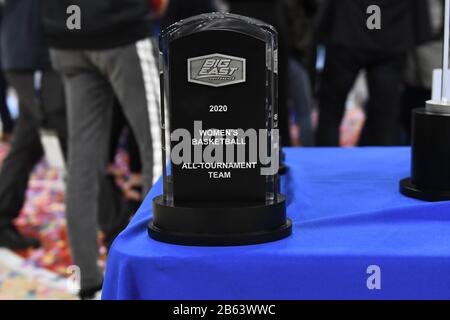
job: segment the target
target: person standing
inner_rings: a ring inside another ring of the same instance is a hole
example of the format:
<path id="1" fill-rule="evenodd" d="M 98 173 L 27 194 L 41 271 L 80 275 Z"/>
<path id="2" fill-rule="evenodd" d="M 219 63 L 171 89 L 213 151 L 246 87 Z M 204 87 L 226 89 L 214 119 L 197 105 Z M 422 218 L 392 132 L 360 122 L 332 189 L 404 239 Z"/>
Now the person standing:
<path id="1" fill-rule="evenodd" d="M 279 1 L 275 0 L 228 0 L 230 12 L 255 18 L 265 22 L 273 26 L 278 32 L 278 79 L 279 83 L 278 92 L 278 108 L 279 128 L 282 146 L 291 146 L 292 142 L 290 137 L 289 124 L 288 97 L 289 83 L 289 65 L 290 49 L 287 35 L 288 33 L 282 13 L 282 8 Z"/>
<path id="2" fill-rule="evenodd" d="M 300 130 L 300 134 L 297 138 L 301 146 L 313 146 L 315 143 L 315 134 L 312 121 L 312 113 L 314 106 L 313 91 L 316 72 L 316 61 L 315 22 L 318 6 L 317 0 L 282 0 L 280 3 L 282 10 L 282 16 L 284 17 L 291 56 L 289 59 L 288 71 L 289 69 L 288 96 L 289 110 L 293 115 L 290 117 L 295 119 L 297 125 Z"/>
<path id="3" fill-rule="evenodd" d="M 370 98 L 367 107 L 367 120 L 364 131 L 366 145 L 392 145 L 396 143 L 400 93 L 407 51 L 415 46 L 427 40 L 430 34 L 430 28 L 427 4 L 424 0 L 342 0 L 338 1 L 326 0 L 323 7 L 319 32 L 320 38 L 326 46 L 326 60 L 319 91 L 319 100 L 320 116 L 317 135 L 317 145 L 322 146 L 339 146 L 339 129 L 344 114 L 347 97 L 360 70 L 365 69 L 367 76 Z M 374 26 L 370 20 L 375 19 Z"/>
<path id="4" fill-rule="evenodd" d="M 16 124 L 10 151 L 5 159 L 0 172 L 0 247 L 6 247 L 12 249 L 25 249 L 29 247 L 39 247 L 41 243 L 36 239 L 21 235 L 13 224 L 24 204 L 27 186 L 31 171 L 43 155 L 39 129 L 43 127 L 56 130 L 62 149 L 66 151 L 66 124 L 64 90 L 59 76 L 51 69 L 49 55 L 43 32 L 41 17 L 41 0 L 5 0 L 4 5 L 1 33 L 1 51 L 3 67 L 8 82 L 17 91 L 19 102 L 19 117 Z"/>
<path id="5" fill-rule="evenodd" d="M 66 214 L 72 255 L 75 263 L 81 269 L 81 289 L 78 296 L 83 299 L 92 298 L 102 287 L 103 275 L 97 264 L 98 253 L 97 224 L 100 176 L 104 176 L 103 172 L 108 162 L 108 151 L 112 109 L 117 99 L 137 140 L 139 148 L 143 174 L 143 195 L 160 176 L 162 169 L 161 133 L 159 114 L 160 93 L 159 88 L 159 75 L 151 39 L 152 25 L 149 0 L 44 0 L 44 23 L 48 40 L 51 47 L 51 56 L 53 65 L 62 76 L 66 91 L 68 112 L 69 135 L 68 183 L 66 199 Z"/>

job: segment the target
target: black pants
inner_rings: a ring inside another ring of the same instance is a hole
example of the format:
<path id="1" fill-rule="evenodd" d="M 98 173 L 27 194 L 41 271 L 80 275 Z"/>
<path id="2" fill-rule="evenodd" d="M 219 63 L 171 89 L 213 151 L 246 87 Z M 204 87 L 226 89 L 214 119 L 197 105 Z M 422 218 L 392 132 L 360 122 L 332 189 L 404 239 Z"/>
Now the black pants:
<path id="1" fill-rule="evenodd" d="M 2 123 L 2 128 L 4 133 L 8 133 L 8 134 L 12 132 L 14 123 L 13 121 L 10 113 L 7 106 L 7 83 L 4 77 L 4 75 L 2 71 L 0 73 L 0 119 Z"/>
<path id="2" fill-rule="evenodd" d="M 400 107 L 399 106 L 401 84 L 404 67 L 405 54 L 392 54 L 388 55 L 351 48 L 336 46 L 328 46 L 327 51 L 326 62 L 319 94 L 320 117 L 317 135 L 317 145 L 322 146 L 339 146 L 339 130 L 344 114 L 347 97 L 361 69 L 366 69 L 370 97 L 366 111 L 367 119 L 364 130 L 365 145 L 380 145 L 387 146 L 396 144 L 396 126 Z"/>
<path id="3" fill-rule="evenodd" d="M 130 127 L 128 122 L 121 108 L 119 101 L 116 101 L 113 111 L 112 118 L 111 134 L 109 152 L 109 162 L 113 163 L 119 145 L 119 141 L 124 128 L 128 128 L 128 143 L 129 165 L 130 172 L 136 174 L 140 174 L 142 170 L 142 165 L 140 155 L 139 147 L 135 136 L 133 131 Z"/>
<path id="4" fill-rule="evenodd" d="M 43 150 L 40 139 L 39 128 L 44 127 L 56 130 L 63 150 L 66 151 L 67 132 L 64 95 L 62 83 L 58 75 L 52 71 L 44 71 L 42 75 L 41 88 L 37 90 L 35 86 L 34 72 L 21 72 L 7 73 L 7 79 L 10 84 L 17 92 L 19 99 L 19 117 L 16 124 L 10 151 L 3 164 L 0 174 L 0 226 L 8 224 L 19 215 L 20 211 L 23 206 L 29 177 L 33 168 L 43 155 Z"/>

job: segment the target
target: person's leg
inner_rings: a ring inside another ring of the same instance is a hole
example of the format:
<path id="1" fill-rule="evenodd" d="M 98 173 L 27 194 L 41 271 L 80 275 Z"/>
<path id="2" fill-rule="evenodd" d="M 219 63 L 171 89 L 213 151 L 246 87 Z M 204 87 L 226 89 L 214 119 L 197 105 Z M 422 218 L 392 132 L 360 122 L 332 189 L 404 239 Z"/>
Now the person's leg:
<path id="1" fill-rule="evenodd" d="M 130 128 L 128 139 L 128 149 L 130 161 L 129 160 L 129 165 L 131 174 L 139 175 L 142 171 L 142 163 L 140 158 L 139 147 L 135 136 L 132 130 Z"/>
<path id="2" fill-rule="evenodd" d="M 126 126 L 126 120 L 119 102 L 116 98 L 113 109 L 112 114 L 112 119 L 111 132 L 109 148 L 109 162 L 110 164 L 114 163 L 115 158 L 123 130 Z"/>
<path id="3" fill-rule="evenodd" d="M 142 193 L 141 197 L 145 194 L 160 175 L 162 170 L 161 136 L 159 116 L 159 101 L 160 97 L 159 86 L 159 76 L 152 45 L 149 39 L 136 44 L 104 51 L 93 53 L 93 60 L 108 78 L 122 107 L 132 132 L 136 138 L 143 169 L 143 177 L 140 182 Z M 115 219 L 116 222 L 125 221 L 133 214 L 137 207 L 128 201 L 121 212 L 122 219 Z M 125 224 L 116 228 L 117 234 L 126 226 Z"/>
<path id="4" fill-rule="evenodd" d="M 143 199 L 142 190 L 143 186 L 142 169 L 142 164 L 140 160 L 140 156 L 139 147 L 136 140 L 135 136 L 132 130 L 130 128 L 128 138 L 128 143 L 129 163 L 130 175 L 128 180 L 124 186 L 124 193 L 126 201 L 126 206 L 125 210 L 127 210 L 129 215 L 135 213 L 141 204 Z"/>
<path id="5" fill-rule="evenodd" d="M 278 125 L 280 136 L 281 146 L 286 147 L 292 146 L 292 140 L 290 134 L 290 117 L 288 103 L 288 95 L 289 73 L 288 61 L 289 59 L 288 49 L 288 45 L 285 38 L 279 34 L 278 41 L 279 41 L 278 56 L 279 54 L 278 61 Z"/>
<path id="6" fill-rule="evenodd" d="M 42 75 L 42 79 L 40 95 L 44 115 L 43 116 L 43 126 L 50 129 L 55 130 L 58 137 L 63 154 L 67 159 L 67 123 L 64 88 L 61 77 L 53 70 L 45 70 Z"/>
<path id="7" fill-rule="evenodd" d="M 40 112 L 36 100 L 33 81 L 33 73 L 9 73 L 8 80 L 18 93 L 19 99 L 20 116 L 17 122 L 10 152 L 4 161 L 3 166 L 0 172 L 0 246 L 15 249 L 24 249 L 28 247 L 38 247 L 40 242 L 34 239 L 25 237 L 19 234 L 12 224 L 13 220 L 17 218 L 24 204 L 29 177 L 32 170 L 43 154 L 39 133 Z"/>
<path id="8" fill-rule="evenodd" d="M 286 26 L 280 11 L 280 7 L 277 1 L 244 1 L 240 2 L 234 1 L 230 5 L 230 12 L 252 17 L 268 23 L 273 26 L 278 30 L 278 127 L 280 136 L 281 146 L 286 147 L 292 146 L 292 141 L 290 135 L 289 121 L 290 117 L 288 99 L 289 69 L 288 65 L 289 59 L 289 41 L 286 35 Z"/>
<path id="9" fill-rule="evenodd" d="M 11 134 L 13 130 L 14 122 L 9 111 L 7 104 L 7 86 L 8 86 L 4 76 L 3 71 L 0 71 L 0 119 L 2 123 L 2 128 L 4 136 L 5 135 L 9 135 Z"/>
<path id="10" fill-rule="evenodd" d="M 126 119 L 116 97 L 112 110 L 111 131 L 108 149 L 108 163 L 104 173 L 100 178 L 100 191 L 98 201 L 99 205 L 98 212 L 98 221 L 100 229 L 104 235 L 103 243 L 108 250 L 117 236 L 128 224 L 130 215 L 124 217 L 123 210 L 123 193 L 117 181 L 118 176 L 114 168 L 114 164 L 115 158 L 123 130 L 126 125 Z"/>
<path id="11" fill-rule="evenodd" d="M 403 55 L 398 55 L 383 60 L 367 68 L 367 76 L 370 95 L 370 99 L 367 106 L 367 119 L 365 128 L 366 145 L 372 145 L 390 146 L 397 144 L 397 126 L 400 107 L 400 102 L 401 86 L 404 68 L 404 63 L 405 59 Z"/>
<path id="12" fill-rule="evenodd" d="M 108 82 L 93 66 L 86 56 L 81 51 L 74 51 L 52 50 L 52 60 L 54 67 L 62 74 L 66 94 L 69 135 L 68 183 L 66 197 L 66 213 L 71 249 L 74 262 L 81 268 L 81 292 L 96 291 L 102 282 L 103 276 L 97 264 L 99 254 L 97 233 L 98 229 L 99 176 L 103 174 L 107 161 L 111 114 L 114 98 L 112 90 Z"/>
<path id="13" fill-rule="evenodd" d="M 153 46 L 150 40 L 143 40 L 136 44 L 98 53 L 99 66 L 108 77 L 118 98 L 139 145 L 140 154 L 143 167 L 143 190 L 144 194 L 149 190 L 151 186 L 161 176 L 162 168 L 161 133 L 159 114 L 159 103 L 160 99 L 159 82 L 159 75 L 153 52 Z"/>
<path id="14" fill-rule="evenodd" d="M 342 47 L 335 47 L 331 46 L 327 48 L 325 68 L 322 76 L 319 93 L 319 106 L 320 110 L 319 123 L 317 131 L 316 143 L 320 146 L 339 146 L 340 138 L 340 127 L 345 110 L 345 106 L 348 94 L 354 83 L 360 69 L 360 65 L 353 50 Z"/>
<path id="15" fill-rule="evenodd" d="M 30 174 L 35 165 L 43 155 L 43 151 L 40 140 L 39 131 L 39 124 L 40 118 L 34 89 L 33 78 L 33 73 L 12 73 L 8 74 L 8 82 L 14 87 L 18 94 L 19 100 L 20 115 L 17 121 L 13 141 L 12 139 L 11 149 L 3 164 L 0 174 L 0 224 L 8 224 L 18 216 L 25 200 L 26 190 Z"/>
<path id="16" fill-rule="evenodd" d="M 122 190 L 117 185 L 113 176 L 111 175 L 105 170 L 100 177 L 99 182 L 98 211 L 98 226 L 104 235 L 103 242 L 107 250 L 109 250 L 113 242 L 120 232 L 128 225 L 131 215 L 131 214 L 124 211 L 123 197 Z"/>
<path id="17" fill-rule="evenodd" d="M 301 142 L 303 146 L 314 146 L 314 135 L 312 123 L 312 92 L 308 76 L 301 64 L 292 59 L 290 61 L 289 67 L 291 81 L 289 87 L 289 95 L 298 116 L 298 124 L 300 128 L 301 136 Z"/>

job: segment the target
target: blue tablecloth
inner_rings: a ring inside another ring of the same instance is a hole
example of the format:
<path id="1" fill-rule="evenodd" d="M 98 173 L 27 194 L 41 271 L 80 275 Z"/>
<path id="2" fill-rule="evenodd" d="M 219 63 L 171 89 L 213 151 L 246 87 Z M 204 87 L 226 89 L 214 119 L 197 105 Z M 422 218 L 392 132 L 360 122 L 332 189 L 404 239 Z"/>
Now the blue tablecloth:
<path id="1" fill-rule="evenodd" d="M 290 238 L 277 242 L 251 246 L 216 248 L 179 246 L 156 242 L 148 237 L 147 224 L 151 216 L 151 199 L 161 193 L 161 182 L 154 187 L 129 226 L 116 240 L 109 255 L 103 294 L 103 299 L 361 299 L 450 299 L 450 202 L 428 203 L 404 197 L 398 191 L 399 179 L 409 176 L 410 152 L 409 148 L 310 149 L 286 149 L 289 172 L 283 179 L 283 188 L 289 199 L 288 214 L 294 221 L 294 233 Z M 367 268 L 373 264 L 380 268 L 381 289 L 369 290 L 367 286 Z"/>

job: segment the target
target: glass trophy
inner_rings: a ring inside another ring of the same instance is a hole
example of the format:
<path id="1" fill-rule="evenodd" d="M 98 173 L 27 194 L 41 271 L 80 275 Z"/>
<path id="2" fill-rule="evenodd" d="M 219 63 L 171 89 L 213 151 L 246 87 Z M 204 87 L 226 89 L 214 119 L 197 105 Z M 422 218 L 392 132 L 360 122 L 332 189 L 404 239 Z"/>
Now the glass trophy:
<path id="1" fill-rule="evenodd" d="M 164 242 L 186 245 L 213 246 L 242 245 L 274 241 L 289 236 L 292 231 L 291 221 L 286 217 L 286 199 L 280 192 L 278 171 L 280 151 L 277 112 L 277 34 L 272 26 L 247 17 L 221 13 L 212 13 L 197 16 L 181 21 L 167 28 L 160 36 L 160 62 L 162 101 L 160 114 L 163 142 L 163 194 L 153 199 L 153 217 L 148 226 L 150 238 Z"/>
<path id="2" fill-rule="evenodd" d="M 450 103 L 448 93 L 449 38 L 450 24 L 450 0 L 445 0 L 445 9 L 443 55 L 443 64 L 439 86 L 440 94 L 440 98 L 428 101 L 425 108 L 413 110 L 412 143 L 412 155 L 411 178 L 404 179 L 400 183 L 400 189 L 401 193 L 407 196 L 427 201 L 450 201 Z"/>

